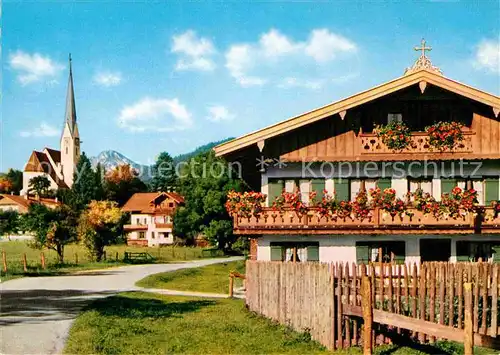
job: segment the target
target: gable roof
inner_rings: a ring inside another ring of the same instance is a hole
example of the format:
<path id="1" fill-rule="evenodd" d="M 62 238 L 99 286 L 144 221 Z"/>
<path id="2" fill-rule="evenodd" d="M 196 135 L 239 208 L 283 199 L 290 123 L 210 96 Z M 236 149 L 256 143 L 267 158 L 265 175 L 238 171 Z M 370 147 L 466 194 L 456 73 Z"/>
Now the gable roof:
<path id="1" fill-rule="evenodd" d="M 433 85 L 492 107 L 495 110 L 500 111 L 500 97 L 471 87 L 428 70 L 423 69 L 409 74 L 341 100 L 278 123 L 254 132 L 245 135 L 217 146 L 213 149 L 218 157 L 262 141 L 290 131 L 352 108 L 411 86 L 422 82 Z"/>
<path id="2" fill-rule="evenodd" d="M 68 188 L 67 184 L 63 180 L 58 178 L 56 171 L 57 167 L 53 166 L 48 156 L 43 152 L 33 151 L 26 165 L 25 164 L 24 172 L 38 172 L 47 174 L 59 187 L 64 188 Z M 45 148 L 53 158 L 55 162 L 58 162 L 53 157 L 57 158 L 59 155 L 59 163 L 60 161 L 60 151 Z"/>
<path id="3" fill-rule="evenodd" d="M 155 213 L 153 212 L 158 211 L 158 206 L 165 200 L 169 198 L 177 204 L 184 203 L 184 198 L 180 195 L 173 192 L 153 192 L 151 193 L 135 193 L 125 204 L 122 208 L 123 211 L 128 212 Z M 165 208 L 160 208 L 160 210 L 165 210 Z M 161 196 L 163 198 L 157 201 Z"/>
<path id="4" fill-rule="evenodd" d="M 53 149 L 45 147 L 45 149 L 48 153 L 52 159 L 56 164 L 61 162 L 61 152 L 58 150 Z"/>
<path id="5" fill-rule="evenodd" d="M 8 200 L 15 204 L 27 209 L 31 204 L 36 203 L 41 203 L 49 207 L 54 207 L 62 204 L 54 199 L 43 198 L 37 199 L 28 196 L 27 198 L 24 196 L 5 194 L 0 194 L 0 201 Z"/>

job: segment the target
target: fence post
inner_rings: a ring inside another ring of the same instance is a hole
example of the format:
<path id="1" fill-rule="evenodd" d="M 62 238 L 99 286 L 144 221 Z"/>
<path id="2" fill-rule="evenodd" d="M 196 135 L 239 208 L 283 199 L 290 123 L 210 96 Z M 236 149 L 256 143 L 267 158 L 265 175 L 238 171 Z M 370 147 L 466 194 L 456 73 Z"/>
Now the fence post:
<path id="1" fill-rule="evenodd" d="M 116 252 L 115 257 L 115 261 L 118 262 L 119 256 L 118 252 Z"/>
<path id="2" fill-rule="evenodd" d="M 233 296 L 233 287 L 234 279 L 232 275 L 230 273 L 229 280 L 229 298 L 232 298 Z"/>
<path id="3" fill-rule="evenodd" d="M 7 265 L 6 254 L 5 250 L 2 250 L 2 255 L 3 265 L 3 269 L 4 273 L 7 273 Z"/>
<path id="4" fill-rule="evenodd" d="M 23 253 L 23 267 L 25 274 L 28 270 L 27 269 L 27 264 L 26 253 Z"/>
<path id="5" fill-rule="evenodd" d="M 44 252 L 41 252 L 41 263 L 42 269 L 44 269 L 45 271 L 46 267 L 45 260 Z"/>
<path id="6" fill-rule="evenodd" d="M 107 261 L 106 251 L 103 251 L 103 260 L 106 261 Z"/>
<path id="7" fill-rule="evenodd" d="M 78 265 L 78 255 L 79 254 L 75 253 L 75 264 Z"/>
<path id="8" fill-rule="evenodd" d="M 464 323 L 464 355 L 473 355 L 474 352 L 473 348 L 474 344 L 473 321 L 472 316 L 473 311 L 472 302 L 472 284 L 469 282 L 464 284 L 464 299 L 465 303 L 464 316 L 465 316 Z"/>
<path id="9" fill-rule="evenodd" d="M 361 292 L 363 320 L 364 320 L 363 339 L 363 355 L 370 355 L 373 353 L 372 336 L 373 315 L 372 300 L 372 296 L 373 298 L 371 287 L 370 280 L 367 276 L 363 275 L 362 280 L 362 287 Z"/>

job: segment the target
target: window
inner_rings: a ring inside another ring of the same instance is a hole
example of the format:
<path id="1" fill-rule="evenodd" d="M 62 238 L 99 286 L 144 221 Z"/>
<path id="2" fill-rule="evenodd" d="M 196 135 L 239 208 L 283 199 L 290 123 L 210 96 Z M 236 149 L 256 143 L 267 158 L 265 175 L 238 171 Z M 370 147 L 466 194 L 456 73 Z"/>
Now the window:
<path id="1" fill-rule="evenodd" d="M 464 190 L 466 189 L 470 189 L 472 188 L 477 191 L 477 195 L 478 201 L 480 205 L 485 205 L 485 181 L 481 179 L 466 179 L 462 180 L 457 180 L 457 186 Z"/>
<path id="2" fill-rule="evenodd" d="M 421 179 L 408 179 L 408 192 L 416 193 L 415 192 L 420 189 L 424 192 L 422 193 L 429 193 L 432 197 L 433 193 L 433 189 L 432 180 L 431 178 L 425 178 Z"/>
<path id="3" fill-rule="evenodd" d="M 172 202 L 169 203 L 169 208 L 173 208 L 174 207 L 174 203 Z"/>
<path id="4" fill-rule="evenodd" d="M 354 179 L 350 181 L 350 197 L 351 201 L 355 200 L 357 194 L 361 191 L 367 191 L 367 192 L 371 189 L 375 189 L 377 186 L 377 180 L 367 179 Z"/>
<path id="5" fill-rule="evenodd" d="M 457 241 L 456 245 L 457 253 L 457 261 L 463 261 L 467 262 L 469 261 L 476 262 L 480 260 L 485 261 L 491 261 L 500 262 L 500 242 L 476 241 L 472 242 L 466 241 Z"/>
<path id="6" fill-rule="evenodd" d="M 388 263 L 394 263 L 399 264 L 404 262 L 405 258 L 405 241 L 370 241 L 368 242 L 357 242 L 356 245 L 357 263 L 381 262 Z"/>
<path id="7" fill-rule="evenodd" d="M 145 239 L 145 232 L 138 232 L 138 239 Z"/>
<path id="8" fill-rule="evenodd" d="M 319 261 L 319 243 L 317 242 L 301 243 L 303 242 L 271 242 L 270 249 L 271 247 L 271 260 L 274 261 L 300 262 L 313 261 Z"/>
<path id="9" fill-rule="evenodd" d="M 151 238 L 154 239 L 155 239 L 155 232 L 152 232 L 151 234 Z"/>
<path id="10" fill-rule="evenodd" d="M 397 122 L 401 123 L 402 121 L 402 114 L 400 113 L 389 113 L 387 117 L 387 123 L 389 124 L 393 122 Z"/>

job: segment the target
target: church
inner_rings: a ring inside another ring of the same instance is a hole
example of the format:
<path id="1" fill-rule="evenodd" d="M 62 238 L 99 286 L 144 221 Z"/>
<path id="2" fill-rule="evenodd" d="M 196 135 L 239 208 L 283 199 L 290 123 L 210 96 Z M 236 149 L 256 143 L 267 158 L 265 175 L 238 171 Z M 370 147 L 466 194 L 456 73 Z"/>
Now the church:
<path id="1" fill-rule="evenodd" d="M 71 188 L 76 165 L 80 156 L 80 140 L 76 112 L 72 70 L 71 55 L 69 58 L 69 75 L 66 100 L 66 108 L 64 121 L 60 141 L 60 150 L 45 147 L 42 151 L 33 151 L 30 156 L 25 166 L 23 173 L 23 188 L 20 195 L 29 195 L 29 184 L 31 179 L 37 176 L 46 176 L 50 182 L 50 189 L 55 190 L 62 188 Z"/>

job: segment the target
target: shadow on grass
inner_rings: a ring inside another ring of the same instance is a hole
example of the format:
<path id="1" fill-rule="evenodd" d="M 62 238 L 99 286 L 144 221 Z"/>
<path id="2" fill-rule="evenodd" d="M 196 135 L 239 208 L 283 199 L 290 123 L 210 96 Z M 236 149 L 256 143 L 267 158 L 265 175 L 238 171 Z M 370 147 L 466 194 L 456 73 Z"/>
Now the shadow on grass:
<path id="1" fill-rule="evenodd" d="M 178 317 L 182 314 L 194 312 L 202 308 L 215 305 L 217 301 L 209 300 L 195 300 L 176 302 L 167 302 L 145 296 L 137 297 L 129 297 L 122 295 L 111 296 L 104 299 L 97 300 L 85 307 L 84 311 L 95 311 L 104 316 L 110 316 L 124 318 L 132 318 L 136 319 L 145 318 L 155 318 Z"/>

